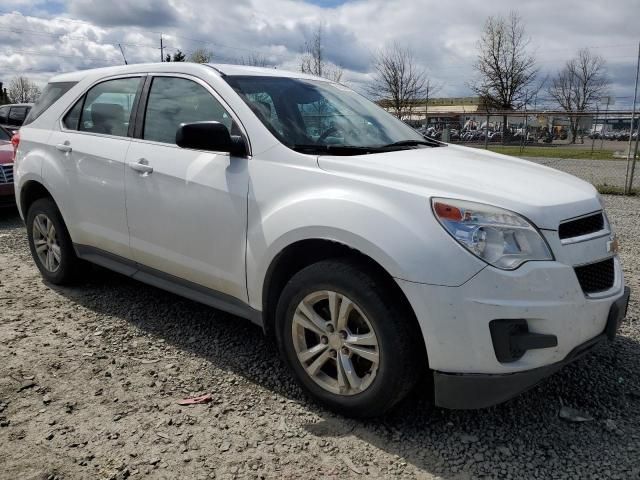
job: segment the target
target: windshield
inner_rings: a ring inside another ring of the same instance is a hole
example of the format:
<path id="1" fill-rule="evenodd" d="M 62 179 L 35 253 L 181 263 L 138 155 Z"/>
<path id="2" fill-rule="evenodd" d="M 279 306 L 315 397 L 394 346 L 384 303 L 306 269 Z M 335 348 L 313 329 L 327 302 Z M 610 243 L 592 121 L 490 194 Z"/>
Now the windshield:
<path id="1" fill-rule="evenodd" d="M 3 128 L 1 126 L 0 129 L 0 141 L 7 141 L 7 142 L 11 140 L 11 136 L 9 132 Z"/>
<path id="2" fill-rule="evenodd" d="M 348 88 L 333 82 L 282 77 L 240 76 L 226 76 L 226 80 L 243 99 L 267 128 L 284 144 L 296 150 L 308 153 L 327 152 L 334 154 L 355 154 L 381 150 L 413 148 L 424 145 L 435 146 L 434 142 L 426 140 L 422 135 L 378 106 Z"/>

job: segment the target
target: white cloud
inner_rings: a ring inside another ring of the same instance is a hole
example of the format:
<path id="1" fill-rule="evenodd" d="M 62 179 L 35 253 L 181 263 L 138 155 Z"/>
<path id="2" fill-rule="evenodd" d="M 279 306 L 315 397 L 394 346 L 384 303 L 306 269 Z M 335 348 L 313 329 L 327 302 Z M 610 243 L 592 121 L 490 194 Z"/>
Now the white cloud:
<path id="1" fill-rule="evenodd" d="M 145 0 L 98 3 L 86 0 L 69 0 L 55 6 L 60 16 L 42 20 L 28 15 L 46 16 L 47 2 L 10 0 L 2 8 L 13 8 L 19 13 L 0 14 L 0 41 L 5 55 L 0 72 L 3 76 L 24 72 L 41 80 L 52 73 L 121 63 L 122 59 L 117 43 L 122 43 L 129 62 L 155 61 L 159 59 L 159 36 L 162 31 L 170 53 L 178 48 L 187 53 L 199 47 L 211 49 L 219 61 L 230 61 L 259 51 L 278 68 L 297 68 L 297 58 L 305 40 L 319 23 L 324 24 L 326 57 L 345 68 L 345 79 L 357 88 L 368 80 L 372 53 L 393 40 L 409 46 L 422 66 L 443 85 L 442 95 L 463 95 L 469 93 L 467 85 L 473 74 L 471 66 L 476 56 L 475 46 L 487 15 L 506 15 L 515 4 L 509 0 L 443 2 L 439 0 L 360 0 L 327 9 L 296 0 L 164 0 L 160 2 Z M 614 81 L 614 94 L 620 97 L 632 95 L 633 69 L 637 52 L 637 20 L 640 16 L 640 3 L 636 0 L 620 0 L 612 4 L 596 4 L 575 0 L 564 1 L 540 0 L 534 2 L 519 2 L 517 7 L 524 20 L 543 74 L 555 71 L 581 47 L 589 46 L 606 58 Z M 62 17 L 81 19 L 87 22 L 66 20 Z"/>

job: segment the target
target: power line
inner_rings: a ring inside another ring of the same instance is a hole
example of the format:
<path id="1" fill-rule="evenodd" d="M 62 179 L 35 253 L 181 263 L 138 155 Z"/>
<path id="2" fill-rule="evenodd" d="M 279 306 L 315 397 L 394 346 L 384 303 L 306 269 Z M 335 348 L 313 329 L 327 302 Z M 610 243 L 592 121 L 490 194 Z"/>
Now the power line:
<path id="1" fill-rule="evenodd" d="M 58 34 L 34 31 L 35 30 L 16 29 L 0 27 L 0 31 L 8 31 L 21 34 L 26 33 L 30 35 L 46 36 L 58 38 L 61 42 L 63 36 L 67 39 L 88 40 L 92 41 L 97 44 L 104 45 L 111 45 L 115 46 L 122 45 L 136 47 L 157 49 L 158 47 L 156 45 L 134 44 L 132 43 L 118 42 L 113 43 L 97 41 L 87 36 L 83 35 L 74 35 Z"/>
<path id="2" fill-rule="evenodd" d="M 15 54 L 30 55 L 51 57 L 56 58 L 79 59 L 85 59 L 99 61 L 107 61 L 108 59 L 101 57 L 90 57 L 82 54 L 70 55 L 60 54 L 58 53 L 42 52 L 23 50 L 11 50 L 13 51 L 3 53 L 4 55 L 9 56 Z"/>

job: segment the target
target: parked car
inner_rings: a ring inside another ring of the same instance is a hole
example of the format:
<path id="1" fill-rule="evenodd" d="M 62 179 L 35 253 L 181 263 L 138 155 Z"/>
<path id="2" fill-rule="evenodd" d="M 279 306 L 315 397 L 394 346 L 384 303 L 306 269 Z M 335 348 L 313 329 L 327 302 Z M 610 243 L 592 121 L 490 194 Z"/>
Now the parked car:
<path id="1" fill-rule="evenodd" d="M 625 287 L 616 240 L 595 187 L 567 174 L 516 158 L 429 140 L 360 95 L 337 83 L 299 73 L 239 66 L 165 63 L 122 66 L 65 74 L 52 79 L 42 95 L 50 105 L 38 104 L 19 133 L 15 167 L 17 198 L 33 258 L 43 277 L 52 284 L 66 284 L 81 274 L 84 261 L 93 262 L 139 280 L 251 320 L 275 337 L 280 353 L 301 386 L 317 400 L 340 413 L 361 417 L 385 413 L 405 397 L 424 374 L 433 380 L 435 405 L 451 408 L 479 408 L 505 401 L 571 362 L 607 338 L 613 339 L 626 311 L 630 289 Z"/>
<path id="2" fill-rule="evenodd" d="M 28 114 L 31 109 L 33 104 L 29 103 L 23 103 L 17 104 L 0 105 L 0 125 L 11 130 L 17 130 L 23 123 Z"/>
<path id="3" fill-rule="evenodd" d="M 2 207 L 15 204 L 13 177 L 13 162 L 14 150 L 11 141 L 12 133 L 3 127 L 0 127 L 0 207 Z"/>

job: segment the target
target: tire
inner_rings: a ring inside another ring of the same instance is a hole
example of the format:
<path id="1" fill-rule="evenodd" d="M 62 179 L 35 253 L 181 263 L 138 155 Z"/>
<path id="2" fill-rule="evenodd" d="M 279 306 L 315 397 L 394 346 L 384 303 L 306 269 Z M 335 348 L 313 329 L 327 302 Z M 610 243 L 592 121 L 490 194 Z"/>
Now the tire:
<path id="1" fill-rule="evenodd" d="M 84 263 L 76 256 L 70 236 L 60 213 L 52 198 L 40 198 L 31 205 L 27 214 L 26 223 L 30 250 L 35 263 L 45 280 L 53 284 L 60 285 L 70 284 L 77 280 Z M 37 251 L 45 247 L 43 259 L 43 251 Z"/>
<path id="2" fill-rule="evenodd" d="M 276 338 L 280 352 L 297 382 L 316 400 L 331 410 L 346 416 L 362 418 L 382 415 L 389 411 L 409 394 L 427 365 L 427 359 L 422 346 L 421 334 L 411 312 L 392 294 L 388 284 L 366 268 L 351 260 L 327 260 L 308 266 L 292 277 L 283 290 L 276 309 Z M 346 315 L 331 314 L 331 310 L 338 312 L 344 303 Z M 316 323 L 309 324 L 307 320 L 312 317 Z M 324 325 L 324 330 L 317 326 Z"/>

